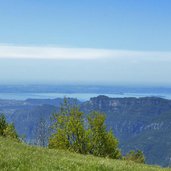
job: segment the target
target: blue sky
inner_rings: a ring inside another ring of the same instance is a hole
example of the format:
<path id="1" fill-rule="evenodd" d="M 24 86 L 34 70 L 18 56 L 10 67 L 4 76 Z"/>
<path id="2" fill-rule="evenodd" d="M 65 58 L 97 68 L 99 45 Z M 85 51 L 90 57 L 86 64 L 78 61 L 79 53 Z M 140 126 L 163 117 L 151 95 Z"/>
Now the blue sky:
<path id="1" fill-rule="evenodd" d="M 171 85 L 171 81 L 169 77 L 171 70 L 169 66 L 171 66 L 171 12 L 170 8 L 171 4 L 170 0 L 97 0 L 87 0 L 83 1 L 77 0 L 43 0 L 39 1 L 31 0 L 27 1 L 19 0 L 0 0 L 0 82 L 4 84 L 7 83 L 58 83 L 101 84 L 129 84 L 152 85 Z"/>

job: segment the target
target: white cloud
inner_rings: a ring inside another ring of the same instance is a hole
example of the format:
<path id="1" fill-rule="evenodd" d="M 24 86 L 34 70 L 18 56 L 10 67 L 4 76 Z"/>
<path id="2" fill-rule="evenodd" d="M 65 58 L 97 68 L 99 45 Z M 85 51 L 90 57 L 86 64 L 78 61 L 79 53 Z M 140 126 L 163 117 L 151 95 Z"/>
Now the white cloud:
<path id="1" fill-rule="evenodd" d="M 18 58 L 25 59 L 29 58 L 36 59 L 89 59 L 110 58 L 119 58 L 119 59 L 123 58 L 123 59 L 127 58 L 132 59 L 134 63 L 135 62 L 139 59 L 148 60 L 154 60 L 171 61 L 171 52 L 154 52 L 150 51 L 150 52 L 146 51 L 146 52 L 142 51 L 138 51 L 118 50 L 101 49 L 85 48 L 63 48 L 59 47 L 39 46 L 25 46 L 5 45 L 0 45 L 0 58 Z"/>
<path id="2" fill-rule="evenodd" d="M 113 56 L 113 51 L 109 50 L 98 49 L 82 48 L 66 48 L 56 47 L 52 47 L 46 46 L 48 47 L 41 46 L 43 47 L 37 46 L 38 47 L 28 46 L 17 46 L 1 45 L 0 48 L 0 58 L 23 58 L 48 59 L 93 59 L 105 57 L 109 57 Z"/>

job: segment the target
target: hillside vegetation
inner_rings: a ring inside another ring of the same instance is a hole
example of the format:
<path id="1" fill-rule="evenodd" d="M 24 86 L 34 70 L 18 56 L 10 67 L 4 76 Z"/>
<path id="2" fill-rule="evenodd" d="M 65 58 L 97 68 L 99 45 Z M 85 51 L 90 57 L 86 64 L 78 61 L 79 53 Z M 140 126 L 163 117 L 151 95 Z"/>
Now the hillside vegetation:
<path id="1" fill-rule="evenodd" d="M 111 98 L 104 96 L 97 96 L 99 97 L 92 98 L 88 101 L 84 102 L 79 102 L 81 111 L 85 113 L 89 113 L 93 111 L 98 111 L 106 114 L 106 125 L 108 130 L 112 129 L 113 133 L 119 141 L 119 147 L 121 150 L 123 155 L 127 154 L 131 150 L 142 150 L 145 156 L 146 163 L 154 165 L 160 165 L 166 167 L 171 165 L 171 121 L 171 100 L 164 99 L 156 97 L 136 98 Z M 9 123 L 13 122 L 15 126 L 17 132 L 20 136 L 25 135 L 27 143 L 35 143 L 36 137 L 35 133 L 41 119 L 45 120 L 47 125 L 51 125 L 50 118 L 52 114 L 58 112 L 60 108 L 60 104 L 64 100 L 59 98 L 57 99 L 30 99 L 25 101 L 9 100 L 0 100 L 0 113 L 4 113 Z M 68 99 L 72 102 L 75 99 Z"/>
<path id="2" fill-rule="evenodd" d="M 76 171 L 74 170 L 85 171 L 98 171 L 96 170 L 103 171 L 116 171 L 114 170 L 121 171 L 158 171 L 167 171 L 171 170 L 171 169 L 167 168 L 162 168 L 155 166 L 150 166 L 142 164 L 138 164 L 130 161 L 125 161 L 109 159 L 105 158 L 95 157 L 88 155 L 82 155 L 61 150 L 54 150 L 43 148 L 30 146 L 11 140 L 7 138 L 0 137 L 0 171 L 13 171 L 20 170 L 25 171 L 52 170 L 62 170 L 66 171 L 71 170 Z"/>

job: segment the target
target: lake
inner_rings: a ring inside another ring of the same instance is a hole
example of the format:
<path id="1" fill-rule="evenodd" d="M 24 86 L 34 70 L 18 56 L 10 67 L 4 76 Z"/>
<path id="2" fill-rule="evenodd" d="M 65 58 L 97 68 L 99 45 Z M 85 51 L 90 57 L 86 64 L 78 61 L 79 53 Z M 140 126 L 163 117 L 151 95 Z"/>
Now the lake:
<path id="1" fill-rule="evenodd" d="M 84 101 L 88 100 L 92 97 L 96 97 L 100 95 L 105 95 L 109 97 L 117 98 L 132 97 L 137 97 L 135 98 L 144 97 L 150 97 L 154 96 L 155 97 L 159 97 L 167 99 L 171 99 L 171 94 L 157 93 L 133 93 L 111 94 L 106 94 L 88 93 L 0 93 L 0 99 L 10 99 L 21 100 L 25 100 L 29 98 L 38 99 L 49 99 L 60 98 L 67 97 L 76 98 L 80 100 L 80 101 Z"/>

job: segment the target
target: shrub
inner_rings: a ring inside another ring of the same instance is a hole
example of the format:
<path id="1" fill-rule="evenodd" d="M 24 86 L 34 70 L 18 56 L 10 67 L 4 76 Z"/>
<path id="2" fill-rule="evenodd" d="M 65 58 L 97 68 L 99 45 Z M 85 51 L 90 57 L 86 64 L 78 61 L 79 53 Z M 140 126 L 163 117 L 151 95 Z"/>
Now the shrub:
<path id="1" fill-rule="evenodd" d="M 7 127 L 8 124 L 7 123 L 4 115 L 2 114 L 0 114 L 0 136 L 4 136 L 4 131 Z"/>
<path id="2" fill-rule="evenodd" d="M 17 140 L 19 140 L 19 138 L 16 132 L 15 128 L 13 124 L 9 124 L 7 123 L 4 115 L 2 113 L 0 116 L 0 136 L 11 138 Z"/>
<path id="3" fill-rule="evenodd" d="M 135 150 L 137 151 L 131 150 L 124 158 L 124 159 L 133 161 L 139 163 L 145 163 L 145 158 L 143 152 L 140 150 Z"/>

